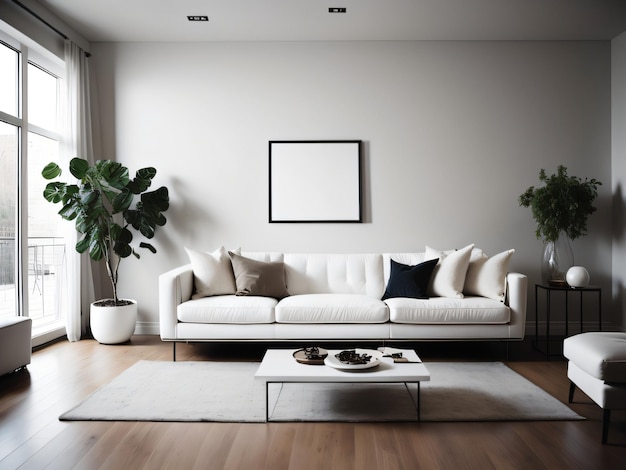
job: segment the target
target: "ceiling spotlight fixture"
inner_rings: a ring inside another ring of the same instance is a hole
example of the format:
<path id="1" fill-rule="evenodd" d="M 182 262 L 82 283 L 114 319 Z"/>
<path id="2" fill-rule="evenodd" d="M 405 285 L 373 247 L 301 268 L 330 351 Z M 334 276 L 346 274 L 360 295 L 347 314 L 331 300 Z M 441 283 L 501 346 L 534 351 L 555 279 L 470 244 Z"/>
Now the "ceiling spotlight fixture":
<path id="1" fill-rule="evenodd" d="M 344 7 L 330 7 L 329 9 L 329 13 L 346 13 L 347 9 Z"/>
<path id="2" fill-rule="evenodd" d="M 208 22 L 209 20 L 208 16 L 202 15 L 188 15 L 187 17 L 188 21 L 203 21 Z"/>

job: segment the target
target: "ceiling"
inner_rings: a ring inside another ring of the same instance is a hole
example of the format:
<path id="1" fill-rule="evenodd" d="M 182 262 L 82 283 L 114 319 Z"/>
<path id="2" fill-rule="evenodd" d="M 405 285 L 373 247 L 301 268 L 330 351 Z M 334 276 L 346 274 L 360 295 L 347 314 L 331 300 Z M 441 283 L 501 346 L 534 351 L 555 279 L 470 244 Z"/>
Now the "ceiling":
<path id="1" fill-rule="evenodd" d="M 37 0 L 90 41 L 163 41 L 168 42 L 191 41 L 308 41 L 331 40 L 610 40 L 626 30 L 626 0 L 105 0 Z M 207 15 L 210 21 L 188 22 L 187 15 Z M 346 13 L 329 13 L 329 7 L 346 7 Z"/>

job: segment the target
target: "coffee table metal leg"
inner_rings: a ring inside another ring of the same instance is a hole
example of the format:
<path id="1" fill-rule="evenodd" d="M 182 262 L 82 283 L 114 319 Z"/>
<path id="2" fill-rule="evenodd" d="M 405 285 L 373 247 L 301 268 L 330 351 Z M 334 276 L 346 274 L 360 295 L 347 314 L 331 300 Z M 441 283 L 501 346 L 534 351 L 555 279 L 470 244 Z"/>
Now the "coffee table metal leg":
<path id="1" fill-rule="evenodd" d="M 417 413 L 418 421 L 421 421 L 421 414 L 420 395 L 420 382 L 417 382 Z"/>
<path id="2" fill-rule="evenodd" d="M 420 396 L 420 386 L 421 382 L 417 381 L 419 382 L 415 382 L 417 386 L 416 395 L 416 400 L 414 401 L 414 405 L 416 410 L 417 416 L 417 422 L 421 421 L 421 417 Z M 405 387 L 412 401 L 413 401 L 411 393 L 408 382 L 404 382 Z"/>
<path id="3" fill-rule="evenodd" d="M 269 420 L 269 383 L 271 382 L 266 382 L 266 422 L 270 421 Z"/>

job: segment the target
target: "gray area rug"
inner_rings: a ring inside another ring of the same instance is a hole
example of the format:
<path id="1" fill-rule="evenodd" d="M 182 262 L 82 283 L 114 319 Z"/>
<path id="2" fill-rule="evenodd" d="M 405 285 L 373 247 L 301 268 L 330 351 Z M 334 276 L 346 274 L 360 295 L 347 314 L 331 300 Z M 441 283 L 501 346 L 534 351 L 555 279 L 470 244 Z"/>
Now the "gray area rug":
<path id="1" fill-rule="evenodd" d="M 180 362 L 140 361 L 124 372 L 72 409 L 60 416 L 60 420 L 261 422 L 265 421 L 265 383 L 253 378 L 259 363 L 221 362 Z M 500 362 L 485 363 L 426 363 L 432 380 L 421 384 L 421 421 L 509 421 L 532 420 L 569 420 L 584 419 L 562 403 Z M 343 422 L 378 421 L 416 421 L 416 385 L 388 384 L 270 384 L 270 420 L 275 421 L 339 421 Z"/>

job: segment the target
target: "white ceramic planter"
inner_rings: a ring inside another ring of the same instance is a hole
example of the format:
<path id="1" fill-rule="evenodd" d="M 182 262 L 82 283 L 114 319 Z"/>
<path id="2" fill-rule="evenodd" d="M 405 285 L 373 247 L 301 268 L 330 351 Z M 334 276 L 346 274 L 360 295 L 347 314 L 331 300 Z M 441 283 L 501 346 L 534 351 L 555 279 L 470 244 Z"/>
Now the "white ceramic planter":
<path id="1" fill-rule="evenodd" d="M 135 329 L 137 317 L 137 301 L 131 300 L 131 304 L 123 306 L 99 306 L 94 303 L 91 304 L 90 313 L 90 320 L 92 333 L 94 337 L 99 343 L 106 344 L 117 344 L 129 341 Z"/>
<path id="2" fill-rule="evenodd" d="M 590 283 L 590 277 L 588 271 L 584 267 L 580 266 L 572 266 L 567 272 L 566 276 L 566 280 L 569 286 L 576 288 L 580 288 L 585 287 Z"/>

